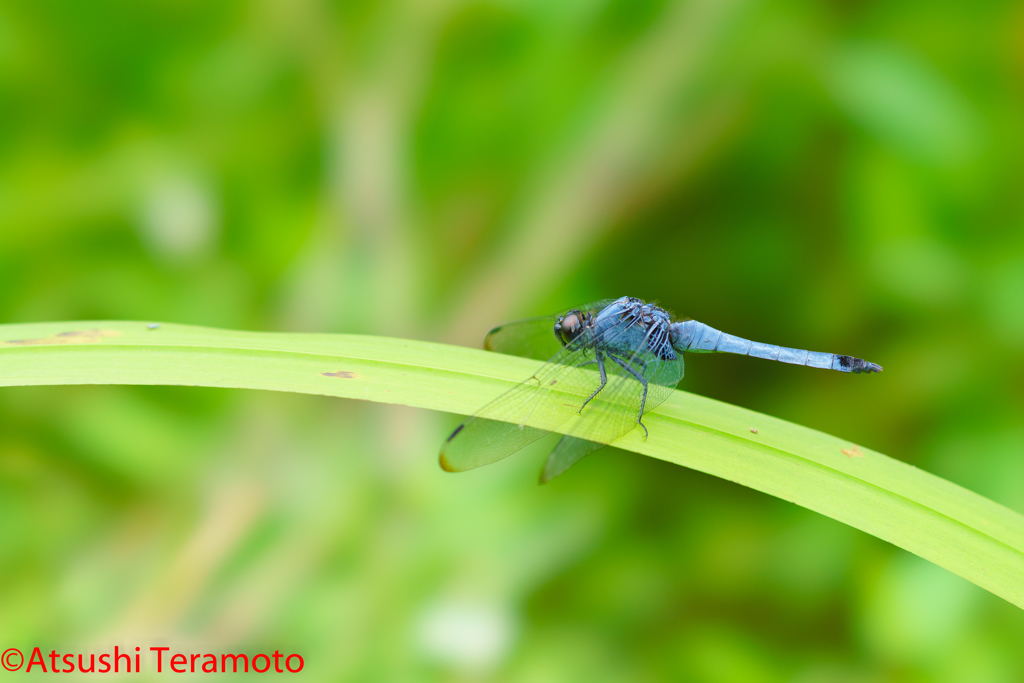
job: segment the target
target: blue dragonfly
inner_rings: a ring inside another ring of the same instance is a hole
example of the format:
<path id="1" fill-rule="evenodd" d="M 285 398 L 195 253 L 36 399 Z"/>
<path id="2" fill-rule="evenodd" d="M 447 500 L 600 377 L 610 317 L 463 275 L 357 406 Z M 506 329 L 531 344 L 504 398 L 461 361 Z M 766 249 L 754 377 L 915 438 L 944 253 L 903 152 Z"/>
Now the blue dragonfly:
<path id="1" fill-rule="evenodd" d="M 882 372 L 879 365 L 851 356 L 794 349 L 761 343 L 733 336 L 692 319 L 674 320 L 666 310 L 633 297 L 594 302 L 559 314 L 511 323 L 493 329 L 485 338 L 485 349 L 548 361 L 532 376 L 492 401 L 457 427 L 442 446 L 439 464 L 447 471 L 463 471 L 501 460 L 554 430 L 564 434 L 547 459 L 540 477 L 542 484 L 565 471 L 583 457 L 639 426 L 647 434 L 642 415 L 665 401 L 684 375 L 683 353 L 733 353 L 793 364 L 852 373 Z"/>

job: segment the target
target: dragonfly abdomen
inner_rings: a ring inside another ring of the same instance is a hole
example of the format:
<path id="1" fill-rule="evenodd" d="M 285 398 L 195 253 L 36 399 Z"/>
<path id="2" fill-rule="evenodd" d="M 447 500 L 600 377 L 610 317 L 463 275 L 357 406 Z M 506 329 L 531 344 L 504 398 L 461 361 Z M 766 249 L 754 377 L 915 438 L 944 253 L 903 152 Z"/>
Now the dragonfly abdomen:
<path id="1" fill-rule="evenodd" d="M 689 320 L 672 324 L 671 329 L 672 346 L 678 351 L 701 352 L 707 353 L 718 352 L 744 355 L 787 363 L 843 372 L 862 373 L 882 372 L 882 367 L 874 363 L 845 355 L 809 351 L 756 342 L 731 335 L 694 320 Z"/>

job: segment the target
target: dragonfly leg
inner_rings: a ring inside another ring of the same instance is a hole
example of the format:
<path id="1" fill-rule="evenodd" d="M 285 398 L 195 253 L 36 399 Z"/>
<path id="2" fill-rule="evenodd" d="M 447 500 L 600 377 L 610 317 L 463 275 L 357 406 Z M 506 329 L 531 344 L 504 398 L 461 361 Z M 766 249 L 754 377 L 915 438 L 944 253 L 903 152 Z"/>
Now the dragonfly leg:
<path id="1" fill-rule="evenodd" d="M 599 387 L 585 400 L 578 412 L 581 414 L 584 407 L 595 397 L 602 391 L 607 383 L 606 373 L 603 360 L 603 356 L 601 352 L 597 350 L 596 355 L 596 360 L 591 362 L 596 362 L 599 369 L 601 382 Z M 582 365 L 590 364 L 588 363 Z"/>
<path id="2" fill-rule="evenodd" d="M 642 416 L 644 411 L 646 399 L 648 391 L 648 382 L 645 377 L 628 363 L 613 355 L 609 354 L 609 357 L 639 381 L 643 387 L 641 403 L 637 419 L 637 423 L 644 429 L 646 439 L 648 435 L 648 431 L 646 427 L 642 422 Z"/>

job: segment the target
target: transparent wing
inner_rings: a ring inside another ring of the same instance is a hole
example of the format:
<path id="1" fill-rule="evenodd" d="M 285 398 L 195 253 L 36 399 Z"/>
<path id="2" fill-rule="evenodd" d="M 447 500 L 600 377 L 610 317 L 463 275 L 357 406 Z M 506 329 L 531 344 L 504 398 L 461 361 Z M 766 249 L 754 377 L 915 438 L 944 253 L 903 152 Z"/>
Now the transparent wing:
<path id="1" fill-rule="evenodd" d="M 440 458 L 440 465 L 446 472 L 457 472 L 469 470 L 501 460 L 551 432 L 527 426 L 521 426 L 474 416 L 464 421 L 452 434 L 442 447 Z"/>
<path id="2" fill-rule="evenodd" d="M 643 412 L 648 412 L 667 399 L 683 376 L 684 365 L 681 357 L 676 361 L 663 361 L 649 357 L 642 373 L 648 383 L 647 395 Z M 573 436 L 563 436 L 547 459 L 540 476 L 540 483 L 546 483 L 567 470 L 582 458 L 603 447 L 603 443 Z M 605 387 L 610 393 L 606 400 L 628 407 L 635 407 L 632 415 L 618 410 L 617 426 L 624 434 L 637 425 L 633 418 L 639 416 L 639 403 L 643 396 L 643 385 L 630 373 L 624 371 L 614 384 L 609 380 L 610 387 Z M 584 434 L 590 430 L 581 430 Z"/>
<path id="3" fill-rule="evenodd" d="M 542 361 L 552 358 L 562 345 L 553 332 L 557 316 L 543 316 L 509 323 L 492 329 L 485 338 L 484 349 L 505 354 L 537 359 Z"/>
<path id="4" fill-rule="evenodd" d="M 627 322 L 606 331 L 600 340 L 585 334 L 560 351 L 534 375 L 485 406 L 456 429 L 442 448 L 441 466 L 448 471 L 466 470 L 500 460 L 554 430 L 601 445 L 612 442 L 637 425 L 644 396 L 644 379 L 647 385 L 645 411 L 664 401 L 682 376 L 683 360 L 661 361 L 647 350 L 624 350 L 619 342 L 627 328 Z M 595 447 L 572 459 L 576 446 L 565 458 L 570 465 Z M 605 370 L 606 382 L 601 389 L 601 365 Z M 608 352 L 608 348 L 619 348 L 617 353 Z"/>
<path id="5" fill-rule="evenodd" d="M 547 361 L 561 348 L 561 343 L 554 333 L 554 326 L 558 315 L 526 319 L 502 325 L 491 330 L 485 338 L 484 348 L 495 352 Z M 576 308 L 596 314 L 613 301 L 609 299 L 592 302 Z M 563 316 L 566 311 L 559 314 Z"/>
<path id="6" fill-rule="evenodd" d="M 603 444 L 570 436 L 563 436 L 548 457 L 540 476 L 540 483 L 544 484 L 565 471 L 585 456 L 603 447 Z"/>
<path id="7" fill-rule="evenodd" d="M 684 366 L 681 356 L 671 361 L 661 360 L 648 350 L 637 350 L 629 356 L 611 351 L 604 351 L 607 385 L 580 413 L 571 416 L 567 424 L 563 424 L 559 430 L 568 435 L 601 444 L 611 443 L 639 424 L 641 405 L 645 414 L 666 400 L 682 378 Z M 646 380 L 646 397 L 644 391 L 644 384 L 639 377 Z"/>
<path id="8" fill-rule="evenodd" d="M 532 376 L 495 399 L 465 421 L 455 430 L 442 447 L 440 459 L 442 468 L 448 471 L 462 471 L 495 462 L 515 452 L 557 428 L 582 405 L 584 400 L 600 385 L 598 372 L 590 370 L 586 364 L 593 355 L 586 347 L 582 337 L 557 353 Z"/>

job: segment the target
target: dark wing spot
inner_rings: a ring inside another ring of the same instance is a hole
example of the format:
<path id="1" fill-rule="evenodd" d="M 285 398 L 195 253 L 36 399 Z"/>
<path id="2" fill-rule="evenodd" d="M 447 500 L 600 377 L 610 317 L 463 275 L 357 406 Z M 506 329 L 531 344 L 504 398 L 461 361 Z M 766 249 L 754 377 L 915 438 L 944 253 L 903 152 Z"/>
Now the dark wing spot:
<path id="1" fill-rule="evenodd" d="M 458 426 L 452 433 L 448 438 L 447 441 L 449 442 L 464 428 L 465 424 L 463 423 Z M 442 457 L 443 459 L 443 454 Z"/>
<path id="2" fill-rule="evenodd" d="M 335 372 L 326 372 L 320 373 L 324 376 L 352 379 L 356 378 L 360 378 L 361 376 L 354 372 L 348 371 L 339 371 Z"/>

